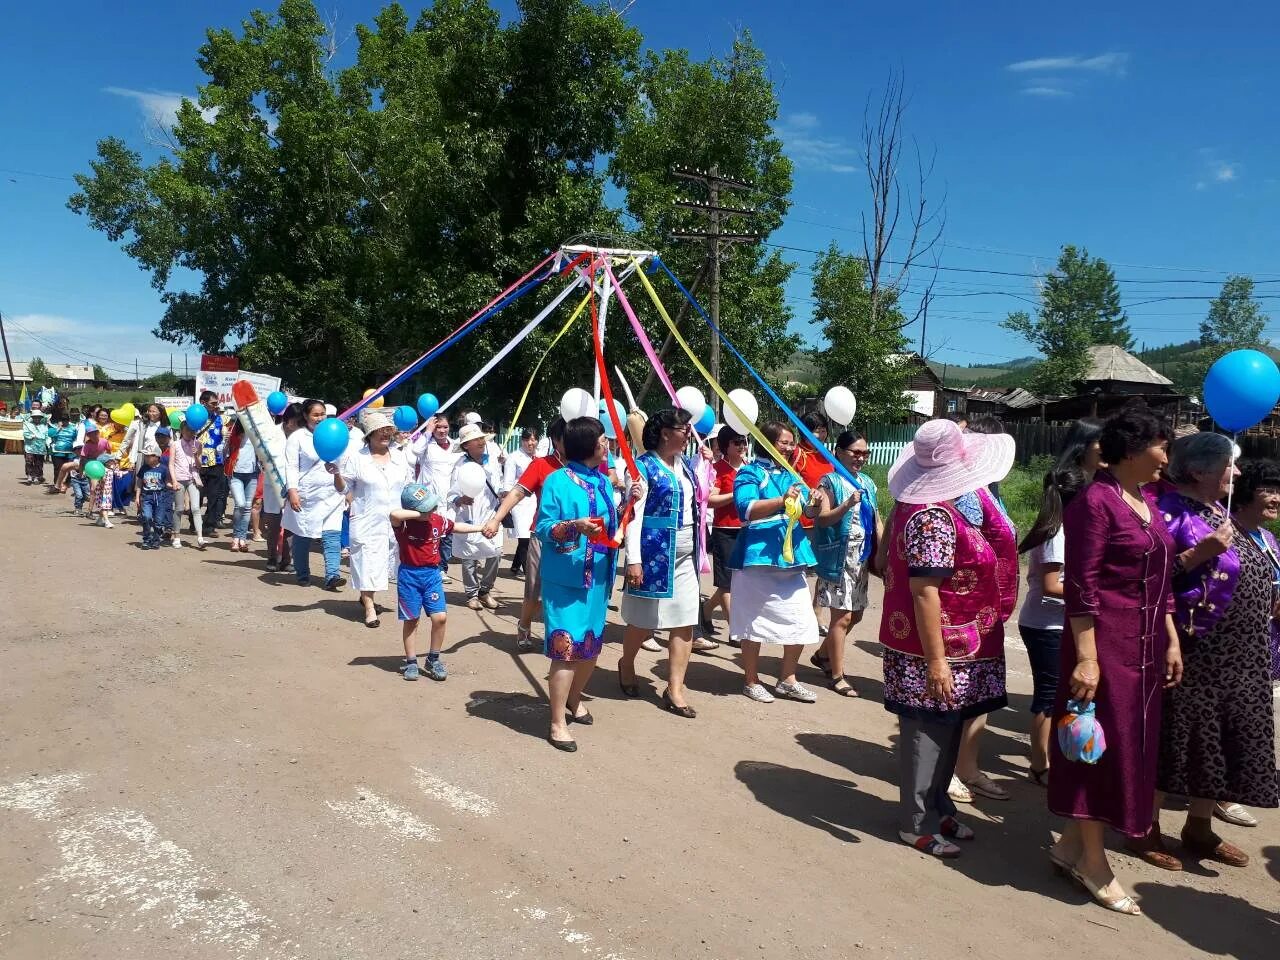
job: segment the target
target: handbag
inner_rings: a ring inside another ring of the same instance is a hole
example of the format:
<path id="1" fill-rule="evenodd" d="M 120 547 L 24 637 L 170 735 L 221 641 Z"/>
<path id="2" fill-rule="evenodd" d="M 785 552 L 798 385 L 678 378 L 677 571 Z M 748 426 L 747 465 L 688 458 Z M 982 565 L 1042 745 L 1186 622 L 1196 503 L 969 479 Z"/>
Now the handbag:
<path id="1" fill-rule="evenodd" d="M 503 518 L 500 525 L 505 529 L 514 531 L 515 527 L 514 523 L 514 519 L 509 511 Z M 486 486 L 491 494 L 500 506 L 502 499 L 494 488 L 486 475 Z"/>
<path id="2" fill-rule="evenodd" d="M 1084 705 L 1071 698 L 1066 705 L 1066 713 L 1057 721 L 1057 734 L 1059 747 L 1067 760 L 1089 764 L 1096 764 L 1106 751 L 1105 732 L 1096 717 L 1094 702 Z"/>

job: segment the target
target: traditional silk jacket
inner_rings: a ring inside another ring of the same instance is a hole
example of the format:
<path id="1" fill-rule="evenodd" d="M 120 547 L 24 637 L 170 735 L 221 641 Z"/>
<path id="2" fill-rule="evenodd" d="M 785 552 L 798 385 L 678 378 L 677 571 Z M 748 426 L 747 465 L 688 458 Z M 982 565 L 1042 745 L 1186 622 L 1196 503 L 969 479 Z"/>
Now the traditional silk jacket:
<path id="1" fill-rule="evenodd" d="M 653 451 L 647 451 L 635 461 L 646 487 L 642 516 L 635 518 L 641 525 L 641 550 L 642 584 L 638 587 L 629 586 L 625 589 L 634 596 L 650 598 L 672 598 L 676 559 L 676 536 L 685 507 L 683 486 Z M 677 469 L 682 470 L 694 493 L 691 506 L 694 531 L 703 524 L 703 509 L 696 494 L 698 483 L 693 467 L 686 456 L 677 458 Z M 695 570 L 700 562 L 700 549 L 695 535 Z"/>
<path id="2" fill-rule="evenodd" d="M 1175 565 L 1173 595 L 1176 603 L 1174 617 L 1180 631 L 1186 636 L 1203 637 L 1220 621 L 1231 601 L 1240 575 L 1240 560 L 1236 548 L 1232 546 L 1222 554 L 1187 571 Z M 1173 541 L 1176 555 L 1194 547 L 1227 520 L 1225 511 L 1186 497 L 1174 490 L 1166 492 L 1160 497 L 1158 505 Z"/>

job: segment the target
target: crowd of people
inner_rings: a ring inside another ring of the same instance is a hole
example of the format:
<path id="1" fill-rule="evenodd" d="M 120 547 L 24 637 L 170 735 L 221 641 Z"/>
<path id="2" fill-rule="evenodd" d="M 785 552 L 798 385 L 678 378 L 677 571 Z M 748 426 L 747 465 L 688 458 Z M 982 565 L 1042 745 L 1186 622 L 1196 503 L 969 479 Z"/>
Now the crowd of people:
<path id="1" fill-rule="evenodd" d="M 1042 505 L 1030 529 L 1019 534 L 1000 500 L 999 485 L 1015 463 L 1014 441 L 997 424 L 939 419 L 924 423 L 887 473 L 891 508 L 864 469 L 870 447 L 855 430 L 837 435 L 828 460 L 826 421 L 811 413 L 802 432 L 783 422 L 762 423 L 754 457 L 745 436 L 724 425 L 696 446 L 688 412 L 674 408 L 627 420 L 635 461 L 595 416 L 553 421 L 545 437 L 525 428 L 514 451 L 504 451 L 479 413 L 436 418 L 415 435 L 401 432 L 387 411 L 369 406 L 351 422 L 347 454 L 329 463 L 318 455 L 311 434 L 333 409 L 317 399 L 291 404 L 278 419 L 286 437 L 283 489 L 265 481 L 250 436 L 207 395 L 208 423 L 198 432 L 181 423 L 176 439 L 164 407 L 149 403 L 129 425 L 114 422 L 106 408 L 31 410 L 25 419 L 26 483 L 46 483 L 102 526 L 134 506 L 146 548 L 181 547 L 184 519 L 199 549 L 219 534 L 231 495 L 231 551 L 265 540 L 267 568 L 310 585 L 312 547 L 322 553 L 324 589 L 340 591 L 344 556 L 366 628 L 381 625 L 378 595 L 394 587 L 403 643 L 402 677 L 445 680 L 446 585 L 456 560 L 466 607 L 490 610 L 505 537 L 515 538 L 510 569 L 525 580 L 515 649 L 532 651 L 541 610 L 541 649 L 550 662 L 548 743 L 565 753 L 578 750 L 571 729 L 595 722 L 582 698 L 604 644 L 610 599 L 621 580 L 619 685 L 627 698 L 642 697 L 639 650 L 665 651 L 664 710 L 690 721 L 698 716 L 686 679 L 692 654 L 717 648 L 715 609 L 725 612 L 725 642 L 740 649 L 743 695 L 758 704 L 819 699 L 797 676 L 802 651 L 838 696 L 859 696 L 844 664 L 847 641 L 869 606 L 871 577 L 884 583 L 880 623 L 884 706 L 899 719 L 898 838 L 926 855 L 951 859 L 976 837 L 956 802 L 1010 795 L 978 768 L 985 715 L 1007 706 L 1005 625 L 1017 609 L 1026 555 L 1025 588 L 1017 624 L 1032 670 L 1029 775 L 1066 826 L 1048 858 L 1101 906 L 1123 915 L 1141 912 L 1113 874 L 1104 843 L 1106 826 L 1124 834 L 1126 850 L 1160 868 L 1180 871 L 1185 856 L 1243 868 L 1249 856 L 1215 831 L 1214 818 L 1239 826 L 1257 825 L 1247 808 L 1277 807 L 1273 683 L 1280 678 L 1280 547 L 1268 528 L 1280 518 L 1280 464 L 1242 462 L 1231 438 L 1171 426 L 1143 407 L 1076 423 L 1044 483 Z M 1167 793 L 1188 800 L 1178 855 L 1165 839 L 1159 818 Z M 761 674 L 764 647 L 781 648 L 772 680 Z M 431 629 L 420 667 L 418 625 L 425 614 Z M 701 573 L 711 573 L 712 593 L 702 596 Z"/>

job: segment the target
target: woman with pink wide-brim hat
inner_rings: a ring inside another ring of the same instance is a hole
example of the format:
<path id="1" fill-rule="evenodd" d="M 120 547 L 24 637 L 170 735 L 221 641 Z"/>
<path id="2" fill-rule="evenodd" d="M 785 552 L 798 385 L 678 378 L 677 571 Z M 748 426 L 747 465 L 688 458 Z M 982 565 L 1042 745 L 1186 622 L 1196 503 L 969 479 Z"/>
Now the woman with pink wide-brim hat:
<path id="1" fill-rule="evenodd" d="M 1014 440 L 1008 435 L 965 434 L 949 419 L 924 423 L 888 473 L 888 487 L 897 502 L 888 529 L 884 609 L 881 624 L 885 708 L 899 717 L 900 796 L 899 837 L 904 842 L 934 857 L 956 857 L 961 851 L 952 841 L 974 839 L 973 829 L 958 820 L 956 806 L 947 795 L 965 720 L 1004 707 L 1006 699 L 1002 609 L 1011 609 L 1016 596 L 1017 553 L 1011 526 L 990 499 L 976 492 L 1006 477 L 1014 460 Z"/>

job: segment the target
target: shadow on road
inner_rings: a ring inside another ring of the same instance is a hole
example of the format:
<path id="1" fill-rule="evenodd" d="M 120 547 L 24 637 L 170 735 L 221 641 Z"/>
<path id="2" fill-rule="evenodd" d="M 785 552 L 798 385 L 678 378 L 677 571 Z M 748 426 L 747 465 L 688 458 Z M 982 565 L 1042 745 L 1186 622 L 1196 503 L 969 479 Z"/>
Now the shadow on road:
<path id="1" fill-rule="evenodd" d="M 1145 915 L 1153 922 L 1193 947 L 1209 954 L 1245 958 L 1274 955 L 1276 939 L 1280 934 L 1280 914 L 1263 909 L 1241 898 L 1218 892 L 1207 891 L 1181 885 L 1141 882 L 1134 885 L 1134 892 Z"/>
<path id="2" fill-rule="evenodd" d="M 517 733 L 528 735 L 541 739 L 545 737 L 548 724 L 548 707 L 545 699 L 528 694 L 482 690 L 472 692 L 470 700 L 464 706 L 469 715 L 498 723 Z"/>

